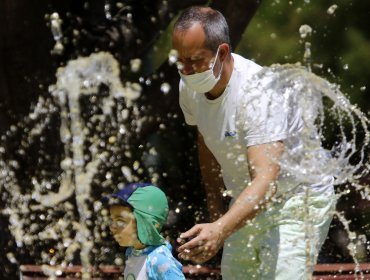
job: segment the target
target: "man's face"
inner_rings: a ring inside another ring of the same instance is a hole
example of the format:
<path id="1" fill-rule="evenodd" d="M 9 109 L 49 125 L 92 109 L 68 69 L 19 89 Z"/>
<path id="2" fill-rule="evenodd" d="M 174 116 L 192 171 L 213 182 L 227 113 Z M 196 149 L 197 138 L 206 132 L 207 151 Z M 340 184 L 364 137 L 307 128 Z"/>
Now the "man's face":
<path id="1" fill-rule="evenodd" d="M 196 73 L 200 73 L 210 69 L 210 64 L 214 55 L 210 49 L 204 48 L 205 36 L 203 28 L 197 23 L 184 32 L 176 30 L 173 33 L 172 41 L 173 47 L 178 53 L 178 62 L 180 65 L 179 69 L 183 75 L 188 75 Z"/>
<path id="2" fill-rule="evenodd" d="M 129 207 L 116 205 L 110 207 L 110 217 L 111 219 L 110 230 L 112 233 L 114 238 L 120 246 L 125 247 L 136 247 L 140 243 L 137 236 L 137 229 L 135 216 L 134 216 L 132 211 Z"/>

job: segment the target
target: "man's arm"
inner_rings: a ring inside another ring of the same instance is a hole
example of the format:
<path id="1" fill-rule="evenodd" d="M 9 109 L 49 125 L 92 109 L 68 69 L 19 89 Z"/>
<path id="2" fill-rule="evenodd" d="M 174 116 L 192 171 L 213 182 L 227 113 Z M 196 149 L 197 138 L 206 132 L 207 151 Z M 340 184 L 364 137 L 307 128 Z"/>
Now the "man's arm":
<path id="1" fill-rule="evenodd" d="M 194 237 L 189 242 L 179 247 L 179 256 L 183 258 L 192 260 L 196 262 L 203 262 L 213 257 L 222 246 L 225 239 L 240 228 L 245 225 L 246 221 L 253 219 L 257 214 L 266 204 L 276 191 L 274 184 L 278 177 L 280 169 L 278 162 L 285 146 L 281 142 L 270 143 L 253 146 L 247 148 L 247 155 L 252 181 L 243 191 L 229 210 L 223 216 L 213 223 L 196 225 L 191 229 L 180 236 L 182 238 Z"/>
<path id="2" fill-rule="evenodd" d="M 253 219 L 272 197 L 276 191 L 276 187 L 275 182 L 279 176 L 280 167 L 278 163 L 284 148 L 283 142 L 276 142 L 272 143 L 252 146 L 247 149 L 247 154 L 250 173 L 252 180 L 248 187 L 244 189 L 228 212 L 216 222 L 223 226 L 223 234 L 225 239 L 240 228 L 245 225 L 246 221 Z"/>
<path id="3" fill-rule="evenodd" d="M 209 150 L 206 145 L 202 136 L 198 130 L 198 148 L 199 162 L 204 186 L 207 200 L 207 204 L 210 217 L 210 221 L 214 221 L 221 217 L 226 211 L 225 201 L 223 196 L 223 192 L 225 188 L 220 171 L 220 167 L 218 163 L 213 155 Z"/>

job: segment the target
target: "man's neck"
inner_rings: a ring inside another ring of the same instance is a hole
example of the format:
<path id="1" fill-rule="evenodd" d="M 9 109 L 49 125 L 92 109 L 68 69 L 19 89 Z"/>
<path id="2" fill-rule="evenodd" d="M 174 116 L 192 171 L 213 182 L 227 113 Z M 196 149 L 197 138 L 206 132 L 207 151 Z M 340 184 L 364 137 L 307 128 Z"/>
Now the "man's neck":
<path id="1" fill-rule="evenodd" d="M 213 100 L 217 98 L 223 94 L 228 84 L 232 74 L 234 64 L 234 60 L 231 54 L 230 54 L 229 58 L 228 58 L 224 61 L 224 65 L 223 65 L 221 77 L 219 81 L 212 90 L 206 93 L 205 94 L 206 98 L 210 100 Z"/>

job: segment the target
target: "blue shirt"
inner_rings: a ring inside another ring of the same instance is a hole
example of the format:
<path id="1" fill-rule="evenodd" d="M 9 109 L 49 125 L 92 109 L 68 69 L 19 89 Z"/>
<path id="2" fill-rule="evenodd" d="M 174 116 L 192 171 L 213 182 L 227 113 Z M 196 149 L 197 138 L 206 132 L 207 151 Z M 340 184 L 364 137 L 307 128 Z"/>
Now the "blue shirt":
<path id="1" fill-rule="evenodd" d="M 126 257 L 126 264 L 124 274 L 124 280 L 131 280 L 186 280 L 182 272 L 182 266 L 179 261 L 176 260 L 171 253 L 172 247 L 167 241 L 164 245 L 156 246 L 149 246 L 141 250 L 136 250 L 131 247 L 127 248 L 125 255 Z"/>

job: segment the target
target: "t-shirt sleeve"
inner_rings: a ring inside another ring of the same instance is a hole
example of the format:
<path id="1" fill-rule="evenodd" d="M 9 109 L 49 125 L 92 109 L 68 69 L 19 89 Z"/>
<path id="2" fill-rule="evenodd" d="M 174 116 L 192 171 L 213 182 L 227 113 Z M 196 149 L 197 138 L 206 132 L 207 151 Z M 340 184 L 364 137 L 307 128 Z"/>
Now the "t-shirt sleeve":
<path id="1" fill-rule="evenodd" d="M 181 268 L 183 267 L 175 262 L 178 262 L 173 257 L 166 254 L 162 252 L 158 252 L 150 255 L 147 260 L 147 274 L 149 280 L 185 280 L 184 273 L 183 275 Z"/>
<path id="2" fill-rule="evenodd" d="M 184 84 L 180 80 L 179 93 L 179 100 L 180 108 L 181 108 L 184 115 L 185 121 L 188 125 L 196 125 L 196 122 L 194 114 L 194 109 L 192 105 L 191 104 L 189 93 L 186 89 Z"/>
<path id="3" fill-rule="evenodd" d="M 297 99 L 291 91 L 287 90 L 283 92 L 274 90 L 274 87 L 264 86 L 260 85 L 249 89 L 242 100 L 239 115 L 242 126 L 244 142 L 247 147 L 250 146 L 268 143 L 283 140 L 289 137 L 297 135 L 303 127 L 303 122 L 301 116 L 301 111 L 298 104 Z"/>

